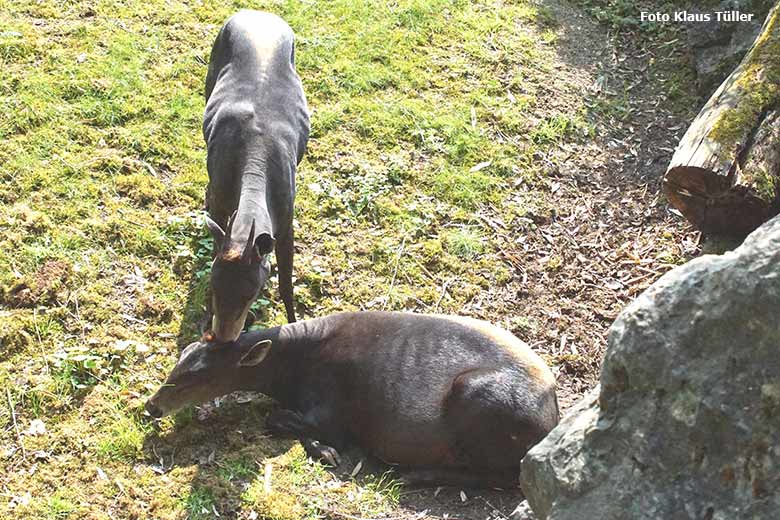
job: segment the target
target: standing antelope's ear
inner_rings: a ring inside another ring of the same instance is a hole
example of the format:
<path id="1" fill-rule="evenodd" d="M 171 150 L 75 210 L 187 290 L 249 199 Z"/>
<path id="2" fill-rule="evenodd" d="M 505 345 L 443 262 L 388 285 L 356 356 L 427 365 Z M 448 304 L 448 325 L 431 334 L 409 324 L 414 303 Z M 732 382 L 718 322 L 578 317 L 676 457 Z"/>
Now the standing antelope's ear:
<path id="1" fill-rule="evenodd" d="M 256 366 L 265 358 L 270 350 L 272 344 L 271 340 L 266 339 L 254 344 L 244 356 L 239 360 L 239 366 Z"/>
<path id="2" fill-rule="evenodd" d="M 215 242 L 216 249 L 220 250 L 225 237 L 225 233 L 219 225 L 213 220 L 208 216 L 206 216 L 205 219 L 207 227 Z"/>
<path id="3" fill-rule="evenodd" d="M 268 233 L 260 233 L 255 239 L 255 245 L 260 256 L 263 256 L 269 254 L 273 251 L 275 244 L 275 239 Z"/>

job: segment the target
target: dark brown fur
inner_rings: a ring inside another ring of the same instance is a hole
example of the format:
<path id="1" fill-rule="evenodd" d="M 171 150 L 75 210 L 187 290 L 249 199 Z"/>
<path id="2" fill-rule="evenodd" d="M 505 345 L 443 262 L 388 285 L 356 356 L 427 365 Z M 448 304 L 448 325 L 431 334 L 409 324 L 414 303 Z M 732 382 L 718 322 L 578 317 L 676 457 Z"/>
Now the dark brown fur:
<path id="1" fill-rule="evenodd" d="M 267 427 L 276 435 L 299 438 L 311 455 L 336 464 L 339 449 L 354 442 L 381 459 L 406 469 L 409 479 L 422 483 L 449 483 L 461 485 L 516 485 L 520 461 L 528 449 L 544 437 L 559 422 L 553 375 L 531 348 L 507 332 L 480 321 L 433 315 L 366 312 L 338 314 L 242 335 L 237 344 L 224 345 L 196 343 L 187 348 L 166 383 L 147 405 L 152 416 L 167 413 L 184 404 L 195 403 L 238 389 L 260 391 L 277 399 L 282 407 L 267 418 Z"/>

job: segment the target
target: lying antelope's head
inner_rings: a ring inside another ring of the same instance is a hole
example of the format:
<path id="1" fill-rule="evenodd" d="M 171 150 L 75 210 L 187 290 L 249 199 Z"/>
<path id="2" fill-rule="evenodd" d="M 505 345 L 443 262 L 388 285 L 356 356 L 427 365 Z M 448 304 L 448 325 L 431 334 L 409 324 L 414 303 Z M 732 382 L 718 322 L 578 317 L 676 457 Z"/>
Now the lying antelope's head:
<path id="1" fill-rule="evenodd" d="M 244 379 L 241 369 L 255 366 L 261 363 L 271 349 L 272 340 L 265 339 L 243 345 L 236 343 L 214 343 L 199 341 L 191 344 L 183 350 L 177 363 L 160 389 L 147 401 L 145 408 L 152 417 L 159 418 L 169 414 L 187 405 L 205 402 L 239 389 Z"/>
<path id="2" fill-rule="evenodd" d="M 253 219 L 248 237 L 244 243 L 238 244 L 230 238 L 235 217 L 235 212 L 229 221 L 225 231 L 215 222 L 207 217 L 207 224 L 210 232 L 214 238 L 216 254 L 212 266 L 210 283 L 211 287 L 213 317 L 212 328 L 216 341 L 223 342 L 235 341 L 242 330 L 250 307 L 257 298 L 270 275 L 270 266 L 267 256 L 273 251 L 275 242 L 272 236 L 266 232 L 255 233 L 255 223 Z"/>

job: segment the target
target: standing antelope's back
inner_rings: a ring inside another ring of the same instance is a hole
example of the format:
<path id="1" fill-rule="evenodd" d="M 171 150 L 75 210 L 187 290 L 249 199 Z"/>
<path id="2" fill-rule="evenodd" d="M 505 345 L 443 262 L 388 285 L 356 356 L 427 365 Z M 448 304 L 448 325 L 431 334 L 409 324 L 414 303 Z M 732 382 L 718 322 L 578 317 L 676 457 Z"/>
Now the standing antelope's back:
<path id="1" fill-rule="evenodd" d="M 244 9 L 229 18 L 221 30 L 212 49 L 206 81 L 205 95 L 207 100 L 204 118 L 204 137 L 208 143 L 216 125 L 223 119 L 237 118 L 242 120 L 242 114 L 252 113 L 257 130 L 256 137 L 265 134 L 273 137 L 274 144 L 288 147 L 290 152 L 294 154 L 294 163 L 299 162 L 303 155 L 308 137 L 309 123 L 308 108 L 300 79 L 295 68 L 293 31 L 285 21 L 274 14 Z"/>

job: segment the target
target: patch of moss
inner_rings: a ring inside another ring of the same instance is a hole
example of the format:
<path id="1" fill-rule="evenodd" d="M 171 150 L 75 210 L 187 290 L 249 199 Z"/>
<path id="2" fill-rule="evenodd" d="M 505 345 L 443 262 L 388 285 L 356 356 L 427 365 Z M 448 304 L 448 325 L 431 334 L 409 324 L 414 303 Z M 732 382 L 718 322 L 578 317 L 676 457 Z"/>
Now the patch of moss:
<path id="1" fill-rule="evenodd" d="M 22 203 L 13 207 L 11 211 L 11 221 L 8 223 L 16 229 L 21 230 L 28 234 L 39 235 L 51 229 L 52 225 L 51 219 L 46 213 L 31 208 L 26 204 Z"/>
<path id="2" fill-rule="evenodd" d="M 290 494 L 285 490 L 273 490 L 267 493 L 262 489 L 262 482 L 256 481 L 247 491 L 244 496 L 246 501 L 251 503 L 251 510 L 259 513 L 262 518 L 266 518 L 270 520 L 299 520 L 305 517 L 305 509 L 296 497 Z"/>
<path id="3" fill-rule="evenodd" d="M 752 172 L 751 178 L 753 182 L 753 187 L 757 193 L 763 200 L 772 201 L 776 200 L 778 193 L 778 186 L 780 183 L 780 179 L 777 175 L 770 172 L 765 168 L 753 168 L 751 174 Z"/>
<path id="4" fill-rule="evenodd" d="M 780 9 L 775 9 L 770 13 L 763 35 L 758 39 L 740 67 L 741 73 L 737 85 L 740 95 L 737 105 L 723 114 L 710 131 L 709 137 L 728 150 L 736 150 L 739 144 L 745 145 L 744 140 L 754 127 L 761 114 L 773 107 L 780 106 Z"/>
<path id="5" fill-rule="evenodd" d="M 246 508 L 259 513 L 260 517 L 276 520 L 320 519 L 322 515 L 331 516 L 335 510 L 349 517 L 376 518 L 386 516 L 389 509 L 398 503 L 400 483 L 387 474 L 379 476 L 368 475 L 359 482 L 340 482 L 321 465 L 308 459 L 302 447 L 298 444 L 281 456 L 265 460 L 271 467 L 270 480 L 266 484 L 265 473 L 261 471 L 242 495 Z"/>
<path id="6" fill-rule="evenodd" d="M 441 239 L 437 238 L 425 240 L 422 245 L 421 258 L 427 266 L 435 266 L 440 262 L 444 253 L 444 248 Z"/>
<path id="7" fill-rule="evenodd" d="M 115 180 L 117 192 L 121 195 L 129 198 L 138 204 L 144 206 L 148 205 L 158 200 L 164 191 L 164 186 L 157 178 L 144 174 L 137 173 L 119 176 Z"/>

